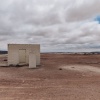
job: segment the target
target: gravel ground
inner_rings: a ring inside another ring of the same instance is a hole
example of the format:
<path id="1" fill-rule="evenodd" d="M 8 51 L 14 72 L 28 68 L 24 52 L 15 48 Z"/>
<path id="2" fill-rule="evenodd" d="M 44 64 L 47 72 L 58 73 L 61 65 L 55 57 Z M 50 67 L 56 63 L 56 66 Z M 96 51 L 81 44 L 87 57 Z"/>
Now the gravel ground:
<path id="1" fill-rule="evenodd" d="M 41 66 L 36 66 L 39 68 L 35 69 L 29 69 L 28 66 L 18 67 L 0 67 L 0 100 L 100 100 L 100 74 L 98 70 L 97 74 L 92 70 L 96 70 L 100 68 L 100 55 L 81 55 L 75 54 L 77 55 L 57 54 L 41 54 Z M 0 56 L 0 60 L 1 64 L 5 60 L 6 63 L 7 56 Z M 81 70 L 74 70 L 76 69 L 80 69 L 81 67 Z M 84 70 L 90 70 L 88 71 L 82 71 Z M 61 67 L 63 66 L 66 67 L 66 68 Z M 70 65 L 70 69 L 69 67 Z"/>

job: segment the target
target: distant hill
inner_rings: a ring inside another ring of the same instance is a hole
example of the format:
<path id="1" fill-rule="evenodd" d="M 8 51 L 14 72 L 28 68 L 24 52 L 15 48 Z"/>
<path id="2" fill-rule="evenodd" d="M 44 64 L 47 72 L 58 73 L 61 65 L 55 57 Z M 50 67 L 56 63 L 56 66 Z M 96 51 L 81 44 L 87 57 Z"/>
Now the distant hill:
<path id="1" fill-rule="evenodd" d="M 0 50 L 0 54 L 8 54 L 8 51 L 6 51 Z"/>
<path id="2" fill-rule="evenodd" d="M 91 52 L 41 52 L 43 53 L 56 54 L 83 54 L 87 55 L 94 54 L 100 54 L 100 52 L 98 51 L 95 51 Z"/>

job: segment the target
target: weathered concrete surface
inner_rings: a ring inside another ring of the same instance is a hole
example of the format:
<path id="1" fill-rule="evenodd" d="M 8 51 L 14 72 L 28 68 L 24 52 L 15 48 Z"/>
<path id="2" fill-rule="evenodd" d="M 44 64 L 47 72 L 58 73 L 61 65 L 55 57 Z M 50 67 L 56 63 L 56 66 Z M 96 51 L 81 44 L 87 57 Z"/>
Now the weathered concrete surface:
<path id="1" fill-rule="evenodd" d="M 29 68 L 36 68 L 36 55 L 33 53 L 29 53 Z"/>
<path id="2" fill-rule="evenodd" d="M 32 52 L 36 54 L 36 65 L 40 65 L 40 45 L 38 44 L 8 44 L 8 65 L 17 65 L 21 63 L 24 63 L 29 64 L 29 53 Z"/>

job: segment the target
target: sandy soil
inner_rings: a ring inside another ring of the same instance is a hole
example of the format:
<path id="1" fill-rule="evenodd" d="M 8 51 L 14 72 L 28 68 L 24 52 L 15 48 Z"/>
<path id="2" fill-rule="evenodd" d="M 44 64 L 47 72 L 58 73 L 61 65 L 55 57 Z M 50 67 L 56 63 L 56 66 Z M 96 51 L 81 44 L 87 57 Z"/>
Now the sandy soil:
<path id="1" fill-rule="evenodd" d="M 39 68 L 35 69 L 29 69 L 28 66 L 18 67 L 0 67 L 0 100 L 100 100 L 100 55 L 77 55 L 57 54 L 41 54 L 41 66 L 36 66 Z M 7 56 L 0 56 L 0 62 L 5 62 Z"/>
<path id="2" fill-rule="evenodd" d="M 68 66 L 64 66 L 60 67 L 60 68 L 68 70 L 72 70 L 81 72 L 90 73 L 91 72 L 93 74 L 100 74 L 100 68 L 87 65 L 66 65 Z"/>

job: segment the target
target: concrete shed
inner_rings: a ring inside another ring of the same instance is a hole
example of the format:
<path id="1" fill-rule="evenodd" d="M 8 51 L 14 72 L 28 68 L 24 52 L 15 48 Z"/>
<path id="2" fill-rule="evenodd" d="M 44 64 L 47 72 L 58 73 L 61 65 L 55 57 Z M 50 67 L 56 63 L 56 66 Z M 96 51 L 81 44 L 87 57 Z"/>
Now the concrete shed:
<path id="1" fill-rule="evenodd" d="M 36 65 L 40 65 L 40 44 L 8 44 L 8 66 L 11 65 L 27 64 L 29 64 L 29 55 L 30 53 L 34 53 L 36 57 Z"/>

